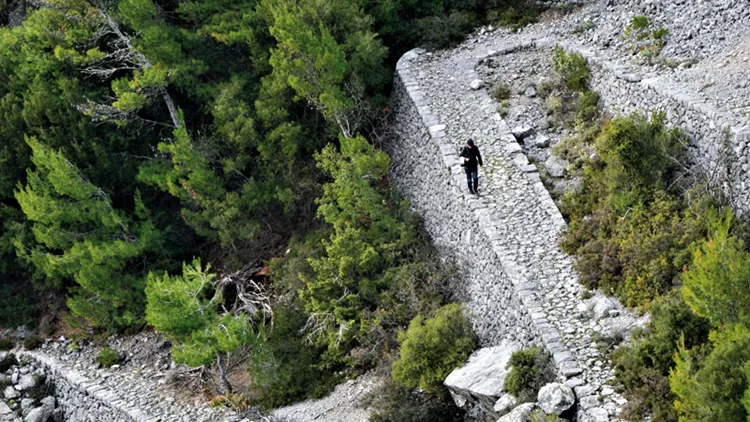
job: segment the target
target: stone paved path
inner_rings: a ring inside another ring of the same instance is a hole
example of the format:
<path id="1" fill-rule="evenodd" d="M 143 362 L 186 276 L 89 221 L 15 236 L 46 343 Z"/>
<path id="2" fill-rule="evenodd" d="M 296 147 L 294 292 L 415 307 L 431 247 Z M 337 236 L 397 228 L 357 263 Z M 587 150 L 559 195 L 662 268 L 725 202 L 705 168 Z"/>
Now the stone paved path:
<path id="1" fill-rule="evenodd" d="M 506 124 L 496 112 L 497 105 L 483 89 L 473 91 L 469 86 L 477 77 L 474 68 L 480 59 L 491 53 L 488 45 L 472 44 L 470 49 L 463 48 L 434 54 L 427 53 L 414 57 L 408 70 L 415 78 L 420 91 L 419 98 L 424 97 L 431 113 L 438 117 L 440 127 L 451 144 L 460 145 L 468 138 L 473 138 L 482 152 L 486 164 L 480 171 L 480 195 L 477 199 L 466 194 L 470 202 L 489 209 L 489 219 L 479 222 L 490 234 L 493 248 L 501 259 L 505 270 L 515 274 L 527 283 L 534 285 L 535 304 L 529 310 L 536 325 L 540 327 L 545 346 L 554 353 L 555 361 L 576 391 L 589 420 L 607 420 L 617 412 L 617 404 L 625 402 L 603 384 L 613 376 L 612 368 L 601 358 L 591 338 L 597 322 L 579 318 L 580 293 L 582 288 L 572 267 L 572 260 L 558 248 L 558 234 L 565 224 L 559 212 L 540 181 L 534 166 L 530 165 Z M 467 191 L 460 174 L 455 181 Z M 551 325 L 557 330 L 543 331 L 545 325 Z M 604 403 L 599 402 L 599 396 L 604 396 Z"/>

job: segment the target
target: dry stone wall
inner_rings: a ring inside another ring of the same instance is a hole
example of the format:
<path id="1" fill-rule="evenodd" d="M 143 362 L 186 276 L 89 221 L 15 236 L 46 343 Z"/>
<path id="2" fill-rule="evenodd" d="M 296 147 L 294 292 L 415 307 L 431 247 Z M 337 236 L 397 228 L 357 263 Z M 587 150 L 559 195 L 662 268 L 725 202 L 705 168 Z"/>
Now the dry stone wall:
<path id="1" fill-rule="evenodd" d="M 130 356 L 130 363 L 101 369 L 93 362 L 98 348 L 82 346 L 79 350 L 71 349 L 69 339 L 44 342 L 41 348 L 33 351 L 18 349 L 13 351 L 20 363 L 5 374 L 0 374 L 0 385 L 4 376 L 8 380 L 20 378 L 21 374 L 43 374 L 49 387 L 47 394 L 53 394 L 56 403 L 55 412 L 67 422 L 98 422 L 102 421 L 125 422 L 250 422 L 227 408 L 211 408 L 202 397 L 181 395 L 165 381 L 166 372 L 162 370 L 160 360 L 142 363 L 138 356 Z M 17 412 L 25 411 L 21 416 L 26 416 L 26 409 L 19 405 L 22 396 L 12 397 L 0 397 L 0 421 L 21 421 Z M 13 411 L 3 415 L 3 398 L 7 401 Z M 153 340 L 154 335 L 140 334 L 133 338 Z M 141 344 L 140 349 L 146 348 L 152 344 Z M 24 422 L 36 421 L 32 419 Z"/>
<path id="2" fill-rule="evenodd" d="M 519 293 L 532 286 L 522 284 L 514 285 L 491 245 L 500 234 L 485 231 L 489 225 L 487 207 L 481 200 L 464 194 L 459 187 L 465 185 L 465 176 L 458 165 L 456 147 L 446 142 L 435 142 L 445 137 L 444 127 L 431 112 L 408 69 L 410 56 L 406 55 L 400 62 L 394 90 L 393 105 L 396 118 L 395 124 L 399 133 L 409 135 L 386 147 L 392 159 L 391 179 L 410 201 L 412 208 L 422 216 L 435 244 L 457 261 L 470 309 L 476 313 L 472 319 L 482 345 L 495 345 L 504 339 L 516 340 L 526 346 L 538 344 L 541 339 L 539 330 L 533 324 L 530 312 L 523 305 Z"/>
<path id="3" fill-rule="evenodd" d="M 476 48 L 432 54 L 419 50 L 410 51 L 398 62 L 393 97 L 396 138 L 386 147 L 392 158 L 391 180 L 421 216 L 436 245 L 457 262 L 464 278 L 466 301 L 482 344 L 490 347 L 506 340 L 520 342 L 523 346 L 542 345 L 552 354 L 560 377 L 576 392 L 581 404 L 578 410 L 578 421 L 613 421 L 623 400 L 604 384 L 612 377 L 612 370 L 600 357 L 591 337 L 600 320 L 624 313 L 615 303 L 595 319 L 587 314 L 593 304 L 583 303 L 579 297 L 581 289 L 569 258 L 557 247 L 557 235 L 565 223 L 553 201 L 507 125 L 495 110 L 496 106 L 482 86 L 473 67 L 484 58 L 534 46 L 522 45 L 494 50 Z M 480 196 L 469 195 L 457 155 L 458 149 L 469 136 L 476 140 L 486 163 L 480 171 Z"/>

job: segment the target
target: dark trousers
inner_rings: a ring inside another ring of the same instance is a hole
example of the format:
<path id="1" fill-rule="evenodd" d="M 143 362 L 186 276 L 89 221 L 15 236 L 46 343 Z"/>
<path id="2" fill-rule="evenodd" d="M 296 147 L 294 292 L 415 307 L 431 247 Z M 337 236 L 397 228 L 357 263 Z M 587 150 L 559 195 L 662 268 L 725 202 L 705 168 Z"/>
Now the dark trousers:
<path id="1" fill-rule="evenodd" d="M 471 193 L 476 193 L 478 189 L 478 168 L 464 167 L 467 179 L 468 188 Z"/>

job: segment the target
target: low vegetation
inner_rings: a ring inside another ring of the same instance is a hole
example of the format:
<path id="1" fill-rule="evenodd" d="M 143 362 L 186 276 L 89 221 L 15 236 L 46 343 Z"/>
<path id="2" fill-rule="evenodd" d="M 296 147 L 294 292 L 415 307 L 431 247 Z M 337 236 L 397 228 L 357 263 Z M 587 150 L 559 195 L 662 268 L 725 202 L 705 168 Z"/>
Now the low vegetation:
<path id="1" fill-rule="evenodd" d="M 96 358 L 96 362 L 99 366 L 107 368 L 120 363 L 121 357 L 118 352 L 117 352 L 110 347 L 106 346 L 101 349 Z"/>
<path id="2" fill-rule="evenodd" d="M 630 342 L 620 345 L 618 339 L 599 338 L 602 351 L 609 354 L 615 366 L 616 387 L 629 400 L 623 417 L 636 421 L 650 417 L 653 422 L 720 421 L 742 422 L 747 419 L 748 378 L 750 365 L 750 319 L 746 313 L 750 300 L 746 283 L 750 272 L 750 254 L 746 248 L 746 228 L 731 212 L 695 170 L 689 167 L 685 158 L 686 138 L 680 130 L 667 128 L 662 115 L 631 114 L 605 121 L 600 125 L 576 125 L 579 134 L 564 141 L 555 151 L 575 163 L 575 175 L 583 178 L 583 188 L 567 193 L 559 203 L 570 224 L 561 239 L 562 248 L 574 256 L 581 282 L 589 288 L 616 295 L 627 305 L 650 311 L 653 319 L 644 330 L 635 333 Z"/>
<path id="3" fill-rule="evenodd" d="M 529 348 L 514 352 L 511 356 L 508 365 L 512 368 L 505 379 L 504 390 L 513 395 L 518 399 L 520 403 L 536 401 L 538 391 L 547 383 L 552 382 L 556 379 L 556 374 L 551 355 L 541 348 Z"/>
<path id="4" fill-rule="evenodd" d="M 2 337 L 1 339 L 0 337 L 0 351 L 6 351 L 10 350 L 14 347 L 14 343 L 11 339 L 6 337 Z"/>
<path id="5" fill-rule="evenodd" d="M 462 309 L 458 304 L 451 304 L 437 310 L 433 317 L 425 319 L 419 315 L 411 321 L 407 330 L 399 335 L 400 349 L 400 358 L 393 365 L 393 379 L 404 387 L 411 388 L 418 388 L 429 392 L 433 392 L 440 388 L 442 382 L 450 372 L 463 364 L 477 345 L 471 326 Z"/>
<path id="6" fill-rule="evenodd" d="M 23 341 L 22 343 L 25 349 L 28 350 L 34 350 L 40 347 L 43 342 L 43 340 L 38 335 L 34 334 L 29 334 L 31 335 L 26 336 Z"/>
<path id="7" fill-rule="evenodd" d="M 653 63 L 657 61 L 657 58 L 664 46 L 668 35 L 668 30 L 662 27 L 654 29 L 652 20 L 648 16 L 637 15 L 632 17 L 630 24 L 627 25 L 621 38 L 622 41 L 629 43 L 631 51 L 640 59 L 648 63 Z"/>

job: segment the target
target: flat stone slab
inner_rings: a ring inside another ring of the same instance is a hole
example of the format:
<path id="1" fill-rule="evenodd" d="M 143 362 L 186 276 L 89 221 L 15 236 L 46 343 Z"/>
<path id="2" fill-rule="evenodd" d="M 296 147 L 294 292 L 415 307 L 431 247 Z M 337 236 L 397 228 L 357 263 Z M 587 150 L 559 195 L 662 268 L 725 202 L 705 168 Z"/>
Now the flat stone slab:
<path id="1" fill-rule="evenodd" d="M 504 393 L 503 386 L 510 369 L 506 367 L 513 352 L 521 349 L 521 344 L 514 342 L 505 342 L 500 345 L 481 349 L 473 353 L 466 364 L 462 367 L 455 370 L 445 379 L 444 384 L 449 390 L 454 400 L 459 407 L 464 407 L 468 401 L 479 406 L 487 413 L 493 413 L 495 403 Z"/>

